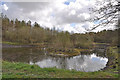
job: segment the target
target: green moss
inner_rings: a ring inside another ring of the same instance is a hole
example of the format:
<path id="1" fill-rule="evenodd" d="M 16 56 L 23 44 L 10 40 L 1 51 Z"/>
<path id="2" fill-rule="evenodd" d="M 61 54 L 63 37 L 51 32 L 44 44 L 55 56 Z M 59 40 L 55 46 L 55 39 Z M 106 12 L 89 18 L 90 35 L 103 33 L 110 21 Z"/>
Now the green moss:
<path id="1" fill-rule="evenodd" d="M 4 61 L 2 62 L 3 64 L 3 72 L 2 77 L 5 78 L 109 78 L 107 77 L 112 78 L 117 78 L 118 76 L 118 74 L 106 72 L 101 71 L 91 72 L 83 72 L 72 70 L 70 70 L 72 71 L 63 69 L 51 68 L 40 68 L 39 66 L 35 65 L 31 65 L 19 62 L 18 64 L 18 62 L 16 63 Z"/>

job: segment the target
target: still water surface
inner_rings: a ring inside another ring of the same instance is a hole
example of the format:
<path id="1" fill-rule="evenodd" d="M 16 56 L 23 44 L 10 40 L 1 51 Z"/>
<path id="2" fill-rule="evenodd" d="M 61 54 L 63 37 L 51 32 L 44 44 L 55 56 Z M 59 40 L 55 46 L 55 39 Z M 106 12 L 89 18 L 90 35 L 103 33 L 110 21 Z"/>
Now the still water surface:
<path id="1" fill-rule="evenodd" d="M 41 67 L 41 68 L 45 68 L 45 67 L 49 68 L 50 67 L 54 67 L 63 69 L 67 69 L 71 70 L 73 69 L 78 71 L 91 72 L 97 71 L 103 69 L 105 66 L 106 68 L 107 61 L 108 63 L 108 57 L 107 59 L 104 55 L 100 55 L 104 53 L 103 52 L 102 50 L 100 54 L 100 52 L 96 52 L 99 50 L 97 50 L 89 54 L 87 54 L 83 52 L 81 53 L 83 54 L 71 57 L 65 57 L 55 56 L 51 56 L 50 57 L 49 52 L 48 52 L 43 49 L 31 48 L 7 48 L 3 49 L 3 60 L 5 60 L 13 62 L 13 61 L 16 62 L 21 62 L 28 63 L 32 65 L 33 64 L 35 64 Z"/>

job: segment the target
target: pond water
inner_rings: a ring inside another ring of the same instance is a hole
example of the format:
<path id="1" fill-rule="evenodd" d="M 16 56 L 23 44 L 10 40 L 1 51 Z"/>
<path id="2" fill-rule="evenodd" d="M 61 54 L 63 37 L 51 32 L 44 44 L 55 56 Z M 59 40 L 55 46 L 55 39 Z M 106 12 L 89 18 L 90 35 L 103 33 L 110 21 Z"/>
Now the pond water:
<path id="1" fill-rule="evenodd" d="M 88 54 L 87 53 L 87 52 L 82 52 L 82 54 L 75 56 L 71 57 L 67 57 L 53 56 L 49 55 L 49 52 L 45 51 L 44 49 L 34 48 L 5 48 L 4 47 L 3 52 L 2 56 L 4 61 L 5 60 L 13 62 L 21 62 L 28 63 L 32 65 L 33 64 L 35 64 L 41 67 L 42 68 L 48 67 L 46 68 L 52 67 L 56 67 L 56 68 L 74 70 L 88 72 L 92 72 L 100 70 L 104 68 L 104 66 L 105 68 L 108 61 L 108 58 L 106 58 L 103 51 L 96 50 Z"/>

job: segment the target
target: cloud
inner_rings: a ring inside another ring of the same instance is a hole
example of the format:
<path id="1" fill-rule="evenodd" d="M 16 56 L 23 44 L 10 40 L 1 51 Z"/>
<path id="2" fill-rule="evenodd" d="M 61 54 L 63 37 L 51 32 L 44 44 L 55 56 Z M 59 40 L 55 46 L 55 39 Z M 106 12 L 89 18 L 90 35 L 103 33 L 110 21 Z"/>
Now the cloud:
<path id="1" fill-rule="evenodd" d="M 50 28 L 51 30 L 54 26 L 55 28 L 60 30 L 72 32 L 79 33 L 84 33 L 85 31 L 85 29 L 90 28 L 94 25 L 94 22 L 83 22 L 86 20 L 92 17 L 90 14 L 89 8 L 91 8 L 95 6 L 95 0 L 60 0 L 62 1 L 55 0 L 57 1 L 49 2 L 7 2 L 3 5 L 5 5 L 8 7 L 4 9 L 3 12 L 5 14 L 11 19 L 19 18 L 17 19 L 22 20 L 27 20 L 25 21 L 31 20 L 33 24 L 35 21 L 39 23 L 41 26 Z M 74 27 L 70 25 L 74 23 L 75 23 Z"/>
<path id="2" fill-rule="evenodd" d="M 2 6 L 5 11 L 9 10 L 8 9 L 8 6 L 5 4 L 2 5 Z"/>

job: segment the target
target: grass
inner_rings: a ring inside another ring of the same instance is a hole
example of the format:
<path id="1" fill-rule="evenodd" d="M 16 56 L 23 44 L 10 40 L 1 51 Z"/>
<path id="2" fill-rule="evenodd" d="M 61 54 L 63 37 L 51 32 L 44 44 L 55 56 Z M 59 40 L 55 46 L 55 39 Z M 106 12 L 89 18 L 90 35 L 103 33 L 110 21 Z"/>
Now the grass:
<path id="1" fill-rule="evenodd" d="M 3 41 L 1 42 L 0 43 L 1 43 L 9 45 L 31 45 L 40 46 L 38 47 L 43 46 L 44 46 L 43 43 L 25 43 L 13 42 L 7 41 Z"/>
<path id="2" fill-rule="evenodd" d="M 40 68 L 39 66 L 35 65 L 31 65 L 19 62 L 12 62 L 4 61 L 2 62 L 3 64 L 2 68 L 3 67 L 2 71 L 3 69 L 2 77 L 5 78 L 117 78 L 118 76 L 118 74 L 106 72 L 104 71 L 88 72 L 83 72 L 72 70 L 70 70 L 72 71 L 63 69 L 51 68 Z"/>
<path id="3" fill-rule="evenodd" d="M 19 43 L 15 42 L 13 42 L 4 41 L 0 42 L 1 43 L 12 45 L 19 45 Z"/>
<path id="4" fill-rule="evenodd" d="M 7 41 L 4 41 L 0 42 L 1 43 L 11 45 L 30 45 L 27 43 L 23 43 L 15 42 Z"/>

